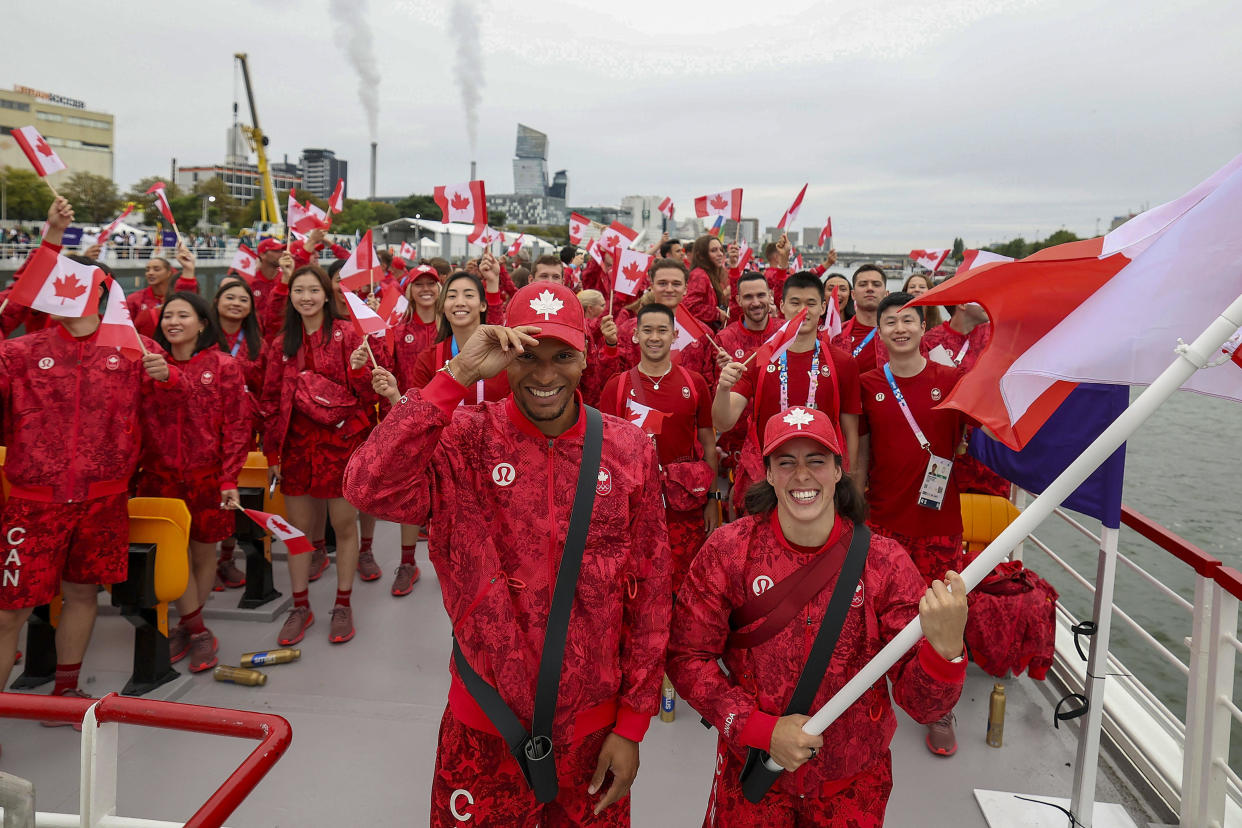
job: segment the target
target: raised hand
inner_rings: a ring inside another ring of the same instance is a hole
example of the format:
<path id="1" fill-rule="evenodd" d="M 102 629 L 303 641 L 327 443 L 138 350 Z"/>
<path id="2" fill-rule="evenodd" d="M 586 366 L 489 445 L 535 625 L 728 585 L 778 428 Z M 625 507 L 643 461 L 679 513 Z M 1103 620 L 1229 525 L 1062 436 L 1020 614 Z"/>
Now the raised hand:
<path id="1" fill-rule="evenodd" d="M 499 375 L 527 347 L 533 347 L 539 342 L 532 336 L 541 330 L 536 326 L 522 326 L 515 328 L 491 325 L 481 325 L 461 348 L 459 354 L 450 361 L 449 370 L 459 383 L 468 386 L 482 379 L 486 379 Z"/>

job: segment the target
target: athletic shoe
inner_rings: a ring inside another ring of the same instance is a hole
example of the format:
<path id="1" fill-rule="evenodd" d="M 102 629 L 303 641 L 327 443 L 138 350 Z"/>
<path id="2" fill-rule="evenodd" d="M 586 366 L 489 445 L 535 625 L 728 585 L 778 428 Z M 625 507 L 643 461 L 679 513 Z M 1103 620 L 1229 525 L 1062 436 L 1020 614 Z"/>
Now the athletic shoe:
<path id="1" fill-rule="evenodd" d="M 391 594 L 398 597 L 407 595 L 412 592 L 414 584 L 419 580 L 420 572 L 416 564 L 403 564 L 398 565 L 391 590 Z"/>
<path id="2" fill-rule="evenodd" d="M 957 745 L 955 733 L 955 715 L 951 712 L 937 721 L 927 725 L 928 730 L 926 738 L 927 747 L 933 754 L 943 756 L 951 756 L 957 751 Z"/>
<path id="3" fill-rule="evenodd" d="M 213 592 L 223 592 L 226 588 L 224 583 L 221 579 L 218 572 L 215 577 L 212 589 Z"/>
<path id="4" fill-rule="evenodd" d="M 352 639 L 356 635 L 352 620 L 352 608 L 345 606 L 335 606 L 332 611 L 331 616 L 329 640 L 332 643 L 343 643 Z"/>
<path id="5" fill-rule="evenodd" d="M 168 638 L 169 646 L 169 657 L 170 663 L 177 663 L 186 656 L 189 651 L 191 643 L 189 631 L 182 625 L 178 624 L 169 630 Z"/>
<path id="6" fill-rule="evenodd" d="M 188 668 L 192 673 L 202 672 L 216 666 L 218 662 L 216 654 L 218 650 L 218 642 L 208 629 L 190 636 Z"/>
<path id="7" fill-rule="evenodd" d="M 379 579 L 382 575 L 382 570 L 377 563 L 371 550 L 359 551 L 357 570 L 361 581 L 373 581 Z"/>
<path id="8" fill-rule="evenodd" d="M 311 553 L 311 557 L 309 577 L 309 581 L 313 582 L 319 579 L 327 569 L 330 563 L 326 549 L 323 547 L 315 547 Z"/>
<path id="9" fill-rule="evenodd" d="M 278 643 L 282 646 L 289 646 L 300 642 L 304 636 L 305 632 L 314 622 L 314 616 L 309 607 L 300 607 L 295 605 L 291 610 L 279 634 Z"/>
<path id="10" fill-rule="evenodd" d="M 222 583 L 225 588 L 232 589 L 243 587 L 246 583 L 246 578 L 244 572 L 235 565 L 233 558 L 219 560 L 217 567 L 217 580 Z"/>
<path id="11" fill-rule="evenodd" d="M 90 699 L 94 698 L 79 689 L 75 687 L 59 693 L 54 692 L 50 695 L 56 696 L 71 697 Z M 77 731 L 81 732 L 82 726 L 80 721 L 71 723 L 58 721 L 42 721 L 41 725 L 45 727 L 52 727 L 71 726 Z"/>

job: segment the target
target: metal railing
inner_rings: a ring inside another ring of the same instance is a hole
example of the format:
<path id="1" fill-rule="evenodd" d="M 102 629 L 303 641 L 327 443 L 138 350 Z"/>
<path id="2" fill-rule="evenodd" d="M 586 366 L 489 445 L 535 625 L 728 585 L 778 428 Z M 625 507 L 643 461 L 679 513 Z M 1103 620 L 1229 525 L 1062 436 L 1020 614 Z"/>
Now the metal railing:
<path id="1" fill-rule="evenodd" d="M 145 828 L 183 826 L 190 828 L 219 828 L 284 754 L 293 739 L 290 723 L 279 715 L 126 697 L 111 693 L 98 700 L 0 692 L 0 717 L 82 724 L 81 759 L 80 814 L 35 813 L 37 827 L 81 826 L 85 828 Z M 187 822 L 179 823 L 116 816 L 118 745 L 120 723 L 215 735 L 257 739 L 260 743 Z"/>

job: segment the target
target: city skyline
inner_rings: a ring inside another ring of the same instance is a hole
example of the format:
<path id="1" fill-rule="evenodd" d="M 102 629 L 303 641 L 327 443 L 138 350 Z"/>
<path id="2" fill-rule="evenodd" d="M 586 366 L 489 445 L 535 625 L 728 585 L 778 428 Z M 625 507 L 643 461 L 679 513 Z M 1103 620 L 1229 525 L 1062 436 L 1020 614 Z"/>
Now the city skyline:
<path id="1" fill-rule="evenodd" d="M 379 195 L 405 195 L 466 178 L 472 159 L 492 192 L 511 188 L 514 124 L 521 122 L 549 135 L 556 148 L 555 166 L 573 171 L 572 205 L 617 205 L 628 195 L 669 195 L 685 217 L 696 195 L 741 186 L 745 215 L 773 225 L 804 182 L 811 182 L 797 227 L 816 225 L 832 214 L 838 246 L 860 249 L 945 246 L 961 235 L 969 246 L 1051 234 L 1062 226 L 1083 236 L 1107 229 L 1113 217 L 1178 196 L 1242 149 L 1242 117 L 1221 102 L 1242 100 L 1242 76 L 1232 46 L 1242 34 L 1242 21 L 1218 0 L 1180 4 L 1014 0 L 985 4 L 956 0 L 933 4 L 843 2 L 828 8 L 800 0 L 758 19 L 747 4 L 714 4 L 712 15 L 637 1 L 622 12 L 559 1 L 530 4 L 514 16 L 488 5 L 479 15 L 482 76 L 478 147 L 472 153 L 455 79 L 447 2 L 370 3 L 369 18 L 381 80 L 378 92 Z M 6 46 L 4 86 L 26 85 L 73 97 L 116 117 L 116 180 L 122 190 L 146 175 L 167 174 L 171 158 L 190 165 L 220 158 L 220 129 L 231 123 L 234 51 L 249 51 L 259 112 L 273 161 L 310 147 L 329 147 L 358 164 L 369 155 L 369 129 L 357 92 L 358 80 L 334 42 L 334 27 L 327 14 L 283 0 L 258 3 L 225 2 L 200 11 L 192 24 L 132 30 L 119 21 L 99 20 L 88 39 L 40 26 L 35 10 L 19 6 L 6 18 L 24 38 Z M 274 33 L 297 30 L 299 50 L 285 61 Z M 91 75 L 80 68 L 120 59 L 121 75 Z M 161 21 L 156 4 L 136 2 L 136 17 Z M 68 42 L 74 61 L 46 59 Z M 192 62 L 185 59 L 185 38 L 197 43 Z"/>

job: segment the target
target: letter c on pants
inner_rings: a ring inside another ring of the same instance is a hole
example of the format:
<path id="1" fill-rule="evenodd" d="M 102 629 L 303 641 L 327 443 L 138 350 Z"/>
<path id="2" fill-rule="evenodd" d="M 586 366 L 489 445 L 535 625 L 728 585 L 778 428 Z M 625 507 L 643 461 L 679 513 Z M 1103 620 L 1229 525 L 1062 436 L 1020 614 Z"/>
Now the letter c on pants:
<path id="1" fill-rule="evenodd" d="M 10 546 L 15 546 L 24 542 L 24 538 L 26 531 L 24 527 L 11 527 L 7 534 L 6 539 Z"/>
<path id="2" fill-rule="evenodd" d="M 459 797 L 465 797 L 467 805 L 473 805 L 474 801 L 472 796 L 468 790 L 462 789 L 457 789 L 450 795 L 450 812 L 453 818 L 459 821 L 469 821 L 473 815 L 468 813 L 464 814 L 460 813 L 457 808 L 457 801 Z"/>

